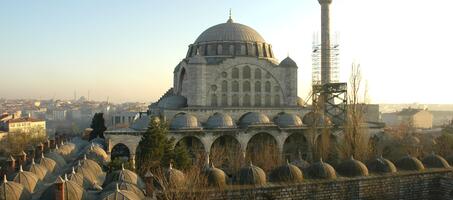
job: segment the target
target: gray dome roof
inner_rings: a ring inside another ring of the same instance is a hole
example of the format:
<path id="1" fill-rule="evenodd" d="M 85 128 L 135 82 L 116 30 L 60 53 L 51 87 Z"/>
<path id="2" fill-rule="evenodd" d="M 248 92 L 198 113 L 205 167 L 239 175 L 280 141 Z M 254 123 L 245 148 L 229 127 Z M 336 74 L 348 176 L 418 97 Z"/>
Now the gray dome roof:
<path id="1" fill-rule="evenodd" d="M 46 157 L 51 159 L 55 161 L 58 167 L 61 168 L 65 166 L 67 164 L 64 158 L 59 154 L 53 151 L 51 151 L 45 154 Z"/>
<path id="2" fill-rule="evenodd" d="M 142 116 L 134 121 L 131 125 L 130 127 L 131 129 L 140 130 L 147 130 L 148 126 L 150 122 L 150 116 L 146 115 L 147 116 Z"/>
<path id="3" fill-rule="evenodd" d="M 234 124 L 232 119 L 229 115 L 221 113 L 216 113 L 214 114 L 208 118 L 206 125 L 206 128 L 234 128 Z"/>
<path id="4" fill-rule="evenodd" d="M 43 166 L 47 169 L 47 171 L 51 173 L 58 169 L 57 163 L 52 159 L 48 158 L 45 157 L 43 153 L 39 161 L 39 164 Z"/>
<path id="5" fill-rule="evenodd" d="M 143 198 L 138 197 L 135 193 L 131 191 L 119 189 L 118 187 L 114 190 L 112 190 L 105 192 L 102 194 L 100 199 L 105 200 L 139 200 Z"/>
<path id="6" fill-rule="evenodd" d="M 419 160 L 415 157 L 408 155 L 399 160 L 395 163 L 396 167 L 401 170 L 410 170 L 419 171 L 423 171 L 425 168 L 421 161 Z"/>
<path id="7" fill-rule="evenodd" d="M 58 177 L 56 182 L 46 189 L 41 196 L 40 200 L 56 200 L 56 196 L 55 194 L 57 190 L 57 184 L 59 184 L 63 183 L 64 191 L 64 199 L 67 200 L 85 200 L 87 196 L 87 194 L 83 188 L 73 181 L 69 180 L 64 180 L 60 177 Z"/>
<path id="8" fill-rule="evenodd" d="M 281 61 L 281 64 L 280 62 L 279 66 L 284 67 L 293 68 L 297 68 L 297 65 L 295 61 L 293 60 L 288 56 L 288 57 Z"/>
<path id="9" fill-rule="evenodd" d="M 307 169 L 308 175 L 310 178 L 319 179 L 335 179 L 336 177 L 336 172 L 334 168 L 330 165 L 329 164 L 322 161 L 322 158 L 320 161 L 313 164 Z"/>
<path id="10" fill-rule="evenodd" d="M 0 199 L 13 200 L 28 200 L 32 198 L 31 194 L 20 184 L 15 182 L 7 181 L 6 176 L 7 175 L 5 175 L 2 182 L 0 186 Z"/>
<path id="11" fill-rule="evenodd" d="M 39 164 L 35 163 L 34 159 L 33 158 L 31 164 L 26 167 L 26 170 L 35 174 L 39 180 L 44 180 L 42 179 L 46 178 L 48 172 L 46 168 L 43 166 Z"/>
<path id="12" fill-rule="evenodd" d="M 170 126 L 170 128 L 174 130 L 187 129 L 199 129 L 200 127 L 198 121 L 196 117 L 190 114 L 182 113 L 178 114 L 172 119 Z"/>
<path id="13" fill-rule="evenodd" d="M 183 96 L 179 95 L 173 95 L 165 97 L 158 102 L 158 107 L 161 108 L 172 109 L 176 109 L 186 107 L 188 106 L 187 102 L 187 98 Z M 148 121 L 149 123 L 149 120 Z"/>
<path id="14" fill-rule="evenodd" d="M 103 187 L 107 186 L 108 185 L 113 182 L 119 181 L 122 182 L 126 182 L 131 183 L 137 185 L 137 187 L 142 188 L 142 189 L 145 188 L 145 185 L 142 179 L 135 173 L 129 170 L 122 167 L 122 169 L 114 171 L 107 176 L 104 182 Z"/>
<path id="15" fill-rule="evenodd" d="M 303 125 L 301 118 L 295 114 L 284 113 L 280 113 L 275 119 L 275 123 L 279 126 L 284 128 L 293 127 L 299 127 Z"/>
<path id="16" fill-rule="evenodd" d="M 186 178 L 183 172 L 172 167 L 172 165 L 171 163 L 169 167 L 165 172 L 165 176 L 166 180 L 169 185 L 169 187 L 176 188 L 180 188 L 185 186 L 186 182 Z"/>
<path id="17" fill-rule="evenodd" d="M 257 166 L 256 166 L 251 163 L 249 165 L 240 169 L 239 174 L 239 184 L 246 185 L 263 185 L 267 182 L 265 173 L 262 169 Z"/>
<path id="18" fill-rule="evenodd" d="M 366 166 L 361 162 L 357 160 L 355 160 L 352 156 L 351 158 L 340 163 L 337 168 L 338 173 L 343 176 L 349 177 L 364 176 L 368 176 L 368 170 Z"/>
<path id="19" fill-rule="evenodd" d="M 417 137 L 413 135 L 410 135 L 404 138 L 404 144 L 411 146 L 416 146 L 420 145 L 420 139 Z"/>
<path id="20" fill-rule="evenodd" d="M 39 180 L 37 176 L 33 173 L 28 171 L 23 171 L 22 166 L 20 166 L 19 171 L 12 176 L 13 177 L 12 180 L 24 186 L 25 189 L 32 193 L 35 191 L 35 187 L 36 187 Z"/>
<path id="21" fill-rule="evenodd" d="M 299 182 L 303 180 L 303 174 L 301 170 L 296 166 L 287 162 L 286 164 L 279 167 L 275 169 L 271 172 L 270 177 L 271 181 L 276 182 Z"/>
<path id="22" fill-rule="evenodd" d="M 271 123 L 269 119 L 265 114 L 257 112 L 251 112 L 244 114 L 239 120 L 239 125 L 242 127 L 246 127 L 250 125 L 260 125 L 269 124 Z"/>
<path id="23" fill-rule="evenodd" d="M 316 113 L 312 111 L 304 115 L 302 120 L 304 124 L 305 124 L 308 126 L 312 126 L 316 124 L 318 126 L 327 126 L 331 124 L 331 122 L 329 118 L 320 113 Z"/>
<path id="24" fill-rule="evenodd" d="M 227 184 L 226 182 L 227 176 L 224 171 L 220 169 L 215 167 L 211 162 L 210 166 L 206 169 L 205 174 L 206 172 L 207 181 L 209 186 L 222 188 L 226 186 Z"/>
<path id="25" fill-rule="evenodd" d="M 206 30 L 196 39 L 195 43 L 209 42 L 218 41 L 241 41 L 254 42 L 265 43 L 265 41 L 259 33 L 253 29 L 243 24 L 235 23 L 230 19 L 228 22 L 216 25 L 211 27 Z"/>
<path id="26" fill-rule="evenodd" d="M 425 157 L 422 161 L 424 165 L 428 168 L 450 168 L 450 166 L 446 160 L 442 157 L 433 153 Z"/>
<path id="27" fill-rule="evenodd" d="M 394 164 L 389 160 L 382 157 L 380 157 L 373 160 L 367 162 L 367 167 L 369 170 L 369 171 L 377 173 L 393 173 L 397 172 L 397 170 Z"/>
<path id="28" fill-rule="evenodd" d="M 110 191 L 115 191 L 118 187 L 120 190 L 124 190 L 132 192 L 138 196 L 140 200 L 141 199 L 145 199 L 145 196 L 142 190 L 135 185 L 134 184 L 122 181 L 120 182 L 113 182 L 108 185 L 103 189 L 103 193 Z"/>

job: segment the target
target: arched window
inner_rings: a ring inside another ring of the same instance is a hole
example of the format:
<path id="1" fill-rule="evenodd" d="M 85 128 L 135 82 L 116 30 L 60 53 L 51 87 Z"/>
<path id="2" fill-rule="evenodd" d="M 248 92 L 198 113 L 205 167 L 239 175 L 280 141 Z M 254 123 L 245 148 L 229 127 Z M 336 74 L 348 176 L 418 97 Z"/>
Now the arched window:
<path id="1" fill-rule="evenodd" d="M 235 92 L 239 92 L 239 83 L 237 81 L 233 81 L 232 84 L 232 91 Z"/>
<path id="2" fill-rule="evenodd" d="M 223 92 L 227 92 L 228 90 L 228 83 L 225 79 L 224 81 L 222 81 L 221 91 Z"/>
<path id="3" fill-rule="evenodd" d="M 261 92 L 261 82 L 260 81 L 256 81 L 255 84 L 255 92 Z"/>
<path id="4" fill-rule="evenodd" d="M 280 106 L 280 96 L 279 95 L 275 95 L 274 100 L 274 105 L 276 106 Z"/>
<path id="5" fill-rule="evenodd" d="M 228 96 L 226 94 L 222 94 L 221 105 L 224 106 L 228 106 Z"/>
<path id="6" fill-rule="evenodd" d="M 255 104 L 253 105 L 257 106 L 261 106 L 262 105 L 261 102 L 261 95 L 260 94 L 256 94 L 255 97 Z"/>
<path id="7" fill-rule="evenodd" d="M 211 97 L 211 106 L 215 107 L 218 106 L 218 102 L 217 95 L 216 94 L 212 94 Z"/>
<path id="8" fill-rule="evenodd" d="M 270 95 L 266 95 L 265 98 L 265 106 L 271 106 L 271 96 Z"/>
<path id="9" fill-rule="evenodd" d="M 232 97 L 232 106 L 239 106 L 239 96 L 236 94 L 235 93 Z"/>
<path id="10" fill-rule="evenodd" d="M 243 78 L 246 79 L 250 79 L 251 77 L 251 70 L 249 66 L 245 66 L 243 69 Z"/>
<path id="11" fill-rule="evenodd" d="M 271 83 L 268 81 L 266 81 L 265 86 L 265 92 L 271 92 Z"/>
<path id="12" fill-rule="evenodd" d="M 250 83 L 249 81 L 244 81 L 243 84 L 243 92 L 250 92 L 251 88 Z"/>
<path id="13" fill-rule="evenodd" d="M 217 55 L 222 55 L 223 53 L 223 46 L 220 44 L 218 44 L 217 49 Z"/>
<path id="14" fill-rule="evenodd" d="M 243 106 L 247 106 L 247 107 L 251 106 L 251 99 L 249 94 L 245 94 L 243 97 Z"/>
<path id="15" fill-rule="evenodd" d="M 239 77 L 239 72 L 238 67 L 237 69 L 236 67 L 232 69 L 232 78 L 234 79 L 238 79 Z"/>
<path id="16" fill-rule="evenodd" d="M 261 79 L 261 73 L 262 75 L 261 70 L 262 69 L 257 69 L 259 68 L 255 69 L 255 79 Z"/>

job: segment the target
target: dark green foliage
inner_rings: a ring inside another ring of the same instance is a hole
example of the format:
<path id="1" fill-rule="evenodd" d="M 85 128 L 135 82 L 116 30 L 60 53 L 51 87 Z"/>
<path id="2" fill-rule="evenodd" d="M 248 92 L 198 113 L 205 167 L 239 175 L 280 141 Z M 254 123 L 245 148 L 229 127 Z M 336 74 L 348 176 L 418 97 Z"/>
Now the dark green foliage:
<path id="1" fill-rule="evenodd" d="M 105 121 L 103 117 L 103 113 L 96 113 L 93 118 L 90 126 L 93 130 L 90 134 L 89 140 L 91 141 L 93 139 L 98 138 L 96 137 L 103 138 L 104 138 L 104 133 L 106 130 Z"/>
<path id="2" fill-rule="evenodd" d="M 191 163 L 190 156 L 186 149 L 187 149 L 184 144 L 179 144 L 181 145 L 177 145 L 174 150 L 174 160 L 175 166 L 179 169 L 185 169 L 189 168 Z"/>
<path id="3" fill-rule="evenodd" d="M 124 160 L 119 158 L 116 158 L 112 160 L 108 165 L 112 172 L 113 171 L 120 170 L 124 166 L 125 169 L 133 170 L 133 169 L 129 161 Z"/>

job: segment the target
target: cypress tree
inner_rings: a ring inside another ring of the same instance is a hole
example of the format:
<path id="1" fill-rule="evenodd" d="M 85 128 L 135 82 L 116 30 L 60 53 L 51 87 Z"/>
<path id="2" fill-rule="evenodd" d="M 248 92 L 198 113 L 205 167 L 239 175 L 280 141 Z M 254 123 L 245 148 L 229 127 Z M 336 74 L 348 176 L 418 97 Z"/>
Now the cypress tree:
<path id="1" fill-rule="evenodd" d="M 98 137 L 103 138 L 104 138 L 104 133 L 107 129 L 107 127 L 105 125 L 105 121 L 103 117 L 103 113 L 95 113 L 95 115 L 94 115 L 90 126 L 93 130 L 90 134 L 89 141 L 90 141 Z"/>

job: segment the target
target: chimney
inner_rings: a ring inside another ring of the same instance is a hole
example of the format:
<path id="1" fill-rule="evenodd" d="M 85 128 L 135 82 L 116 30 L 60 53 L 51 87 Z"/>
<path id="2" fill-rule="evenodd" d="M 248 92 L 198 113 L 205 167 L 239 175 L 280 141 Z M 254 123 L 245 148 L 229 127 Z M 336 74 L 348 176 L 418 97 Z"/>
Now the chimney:
<path id="1" fill-rule="evenodd" d="M 65 195 L 64 195 L 65 193 L 64 188 L 65 190 L 64 186 L 65 180 L 60 176 L 59 176 L 56 181 L 55 183 L 56 189 L 55 193 L 56 197 L 55 195 L 55 200 L 63 200 L 65 199 Z"/>
<path id="2" fill-rule="evenodd" d="M 330 27 L 330 5 L 332 2 L 332 0 L 318 0 L 318 1 L 321 6 L 321 83 L 323 84 L 330 83 L 331 81 L 331 56 Z"/>
<path id="3" fill-rule="evenodd" d="M 16 161 L 13 156 L 10 155 L 8 159 L 7 160 L 7 166 L 8 164 L 6 174 L 10 174 L 14 172 L 15 172 L 16 166 Z"/>
<path id="4" fill-rule="evenodd" d="M 23 150 L 19 155 L 19 165 L 25 165 L 27 161 L 27 155 Z"/>
<path id="5" fill-rule="evenodd" d="M 44 154 L 44 145 L 41 143 L 39 143 L 36 147 L 36 152 L 35 152 L 37 156 L 40 156 L 43 152 Z"/>
<path id="6" fill-rule="evenodd" d="M 154 184 L 153 186 L 154 175 L 150 172 L 149 168 L 144 176 L 146 186 L 145 191 L 146 189 L 146 196 L 150 197 L 154 197 Z"/>
<path id="7" fill-rule="evenodd" d="M 55 139 L 50 139 L 49 144 L 50 142 L 49 147 L 50 149 L 54 148 L 55 144 Z"/>

